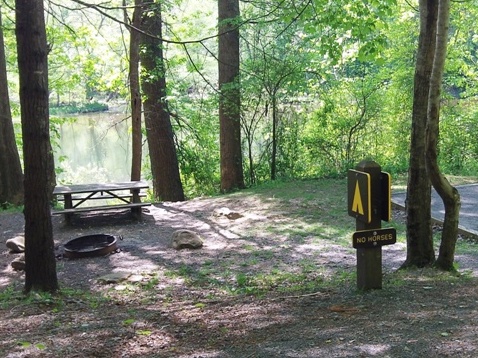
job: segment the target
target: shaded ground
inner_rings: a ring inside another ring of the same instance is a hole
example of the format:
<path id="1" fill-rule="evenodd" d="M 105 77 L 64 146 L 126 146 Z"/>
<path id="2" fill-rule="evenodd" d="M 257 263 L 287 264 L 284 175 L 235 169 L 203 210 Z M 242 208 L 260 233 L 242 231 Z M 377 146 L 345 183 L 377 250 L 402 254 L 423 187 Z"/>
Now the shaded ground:
<path id="1" fill-rule="evenodd" d="M 122 236 L 119 252 L 107 256 L 73 260 L 59 259 L 57 268 L 63 294 L 60 298 L 37 295 L 25 300 L 19 292 L 23 284 L 23 274 L 10 268 L 13 257 L 1 242 L 0 271 L 0 356 L 13 357 L 306 357 L 478 357 L 478 294 L 477 290 L 478 256 L 475 243 L 460 239 L 457 259 L 462 275 L 458 277 L 427 270 L 395 272 L 405 258 L 401 212 L 394 213 L 400 243 L 383 248 L 383 289 L 358 293 L 355 282 L 355 252 L 349 243 L 355 222 L 345 213 L 344 183 L 307 181 L 280 188 L 177 203 L 154 205 L 138 224 L 125 214 L 81 218 L 72 226 L 66 226 L 60 217 L 54 218 L 54 232 L 60 258 L 63 244 L 71 238 L 92 233 L 105 233 Z M 205 243 L 203 249 L 176 251 L 170 247 L 171 233 L 184 227 L 201 233 Z M 2 214 L 0 218 L 0 233 L 2 242 L 23 232 L 22 214 Z M 129 281 L 102 283 L 99 279 L 112 272 L 130 273 Z"/>

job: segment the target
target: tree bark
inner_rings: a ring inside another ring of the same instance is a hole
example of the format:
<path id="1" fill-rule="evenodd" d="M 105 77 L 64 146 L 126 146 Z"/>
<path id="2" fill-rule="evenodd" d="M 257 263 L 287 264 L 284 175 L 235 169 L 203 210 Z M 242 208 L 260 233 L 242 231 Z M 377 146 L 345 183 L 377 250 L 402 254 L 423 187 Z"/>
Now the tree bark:
<path id="1" fill-rule="evenodd" d="M 24 195 L 23 186 L 23 176 L 20 158 L 16 144 L 14 129 L 11 112 L 8 87 L 6 63 L 2 21 L 1 16 L 1 5 L 0 8 L 0 205 L 8 204 L 19 205 L 23 204 Z"/>
<path id="2" fill-rule="evenodd" d="M 141 62 L 143 69 L 143 74 L 141 79 L 142 89 L 145 97 L 144 101 L 145 121 L 153 181 L 154 194 L 157 199 L 165 201 L 181 201 L 185 199 L 180 176 L 173 131 L 166 99 L 167 93 L 163 52 L 162 33 L 161 4 L 148 2 L 143 0 L 142 30 L 151 36 L 142 34 L 141 39 L 142 50 L 141 55 Z"/>
<path id="3" fill-rule="evenodd" d="M 141 36 L 140 32 L 136 30 L 141 27 L 141 15 L 142 11 L 141 6 L 142 0 L 135 0 L 135 6 L 131 23 L 132 27 L 130 30 L 130 47 L 129 72 L 131 113 L 132 129 L 132 154 L 131 177 L 132 182 L 141 180 L 142 154 L 142 105 L 140 89 L 139 68 L 140 57 L 139 52 Z"/>
<path id="4" fill-rule="evenodd" d="M 275 180 L 277 172 L 277 158 L 278 136 L 278 119 L 277 98 L 275 90 L 271 95 L 272 119 L 272 140 L 271 163 L 271 177 L 270 175 L 271 180 Z"/>
<path id="5" fill-rule="evenodd" d="M 58 289 L 50 208 L 50 201 L 52 194 L 51 170 L 53 163 L 49 132 L 48 81 L 47 47 L 44 16 L 43 0 L 15 0 L 16 16 L 16 29 L 20 93 L 20 97 L 25 175 L 24 183 L 25 199 L 24 213 L 25 217 L 25 291 L 37 290 L 41 291 L 54 292 Z"/>
<path id="6" fill-rule="evenodd" d="M 241 108 L 239 73 L 240 68 L 239 45 L 239 30 L 237 24 L 240 14 L 238 0 L 218 0 L 218 27 L 219 31 L 218 50 L 218 78 L 220 95 L 219 102 L 220 140 L 221 184 L 221 190 L 225 192 L 235 189 L 239 189 L 244 188 L 244 182 L 242 162 L 241 130 L 240 121 L 240 106 Z"/>
<path id="7" fill-rule="evenodd" d="M 437 150 L 438 146 L 439 130 L 440 104 L 442 81 L 447 50 L 449 14 L 449 9 L 450 5 L 449 0 L 440 0 L 439 3 L 437 27 L 436 40 L 436 47 L 432 73 L 430 81 L 430 91 L 428 107 L 427 138 L 426 156 L 427 158 L 427 169 L 433 186 L 443 201 L 445 210 L 444 222 L 438 259 L 435 263 L 435 266 L 441 269 L 449 271 L 454 270 L 454 259 L 455 247 L 458 235 L 458 230 L 460 203 L 460 196 L 456 188 L 451 185 L 441 172 L 438 163 L 438 154 Z"/>
<path id="8" fill-rule="evenodd" d="M 407 258 L 401 267 L 423 267 L 432 265 L 435 260 L 431 223 L 431 186 L 427 175 L 425 151 L 426 143 L 426 129 L 430 79 L 435 50 L 437 14 L 438 7 L 436 0 L 420 0 L 420 32 L 414 80 L 414 92 L 412 118 L 412 126 L 408 181 L 408 187 L 406 201 L 407 227 Z"/>

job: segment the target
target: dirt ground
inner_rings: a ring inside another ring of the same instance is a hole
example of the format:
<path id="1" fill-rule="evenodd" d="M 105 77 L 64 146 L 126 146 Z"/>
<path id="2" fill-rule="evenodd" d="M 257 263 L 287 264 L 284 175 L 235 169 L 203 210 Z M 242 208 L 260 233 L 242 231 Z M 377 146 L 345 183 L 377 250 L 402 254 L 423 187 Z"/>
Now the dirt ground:
<path id="1" fill-rule="evenodd" d="M 478 252 L 471 243 L 457 255 L 461 276 L 453 276 L 431 270 L 397 271 L 406 254 L 404 242 L 383 247 L 383 289 L 364 292 L 356 290 L 356 254 L 354 249 L 338 244 L 330 239 L 333 233 L 294 234 L 294 228 L 303 225 L 292 212 L 301 206 L 300 200 L 277 206 L 273 200 L 232 196 L 153 205 L 143 215 L 143 221 L 137 222 L 126 213 L 77 218 L 72 225 L 66 225 L 62 217 L 53 217 L 54 233 L 58 257 L 58 278 L 63 291 L 60 298 L 37 295 L 25 300 L 20 294 L 24 279 L 23 272 L 12 270 L 10 263 L 16 255 L 9 252 L 4 243 L 7 239 L 23 234 L 23 218 L 20 213 L 0 214 L 0 356 L 10 357 L 261 357 L 478 357 Z M 63 257 L 63 244 L 74 237 L 105 232 L 118 237 L 118 251 L 102 257 L 68 259 Z M 205 241 L 200 250 L 175 250 L 170 247 L 171 234 L 179 228 L 197 231 Z M 105 282 L 105 274 L 122 273 L 125 281 Z"/>

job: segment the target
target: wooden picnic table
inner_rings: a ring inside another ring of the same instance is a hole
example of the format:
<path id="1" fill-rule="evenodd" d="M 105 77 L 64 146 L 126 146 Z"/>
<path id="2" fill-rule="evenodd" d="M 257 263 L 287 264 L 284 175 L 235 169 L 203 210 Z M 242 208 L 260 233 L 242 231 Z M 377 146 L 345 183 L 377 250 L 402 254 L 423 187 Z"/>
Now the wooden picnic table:
<path id="1" fill-rule="evenodd" d="M 129 182 L 68 185 L 56 186 L 52 195 L 58 196 L 59 200 L 64 202 L 64 208 L 52 212 L 53 215 L 64 214 L 68 222 L 74 213 L 120 209 L 131 209 L 131 212 L 139 219 L 141 215 L 142 207 L 151 205 L 151 203 L 141 202 L 142 190 L 148 189 L 149 185 L 144 181 L 133 181 Z M 92 205 L 84 206 L 86 202 L 96 201 L 99 199 L 108 200 L 107 205 Z"/>

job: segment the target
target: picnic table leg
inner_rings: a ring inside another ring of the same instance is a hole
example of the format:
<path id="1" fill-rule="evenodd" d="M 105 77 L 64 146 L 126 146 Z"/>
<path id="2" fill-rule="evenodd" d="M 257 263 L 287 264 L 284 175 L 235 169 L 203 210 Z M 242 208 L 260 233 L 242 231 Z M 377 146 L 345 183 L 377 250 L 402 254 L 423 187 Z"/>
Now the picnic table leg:
<path id="1" fill-rule="evenodd" d="M 140 190 L 138 189 L 131 189 L 132 199 L 131 197 L 131 202 L 134 203 L 140 203 L 141 201 L 140 195 Z M 134 207 L 136 208 L 131 208 L 131 210 L 132 214 L 135 219 L 139 220 L 141 219 L 142 209 L 141 207 Z"/>
<path id="2" fill-rule="evenodd" d="M 132 198 L 131 201 L 133 203 L 137 203 L 141 202 L 140 195 L 140 190 L 138 189 L 131 189 Z"/>
<path id="3" fill-rule="evenodd" d="M 65 209 L 69 209 L 73 208 L 72 194 L 64 194 L 64 207 Z M 73 214 L 71 213 L 67 213 L 63 215 L 65 215 L 65 219 L 68 224 L 70 224 L 71 223 Z"/>

